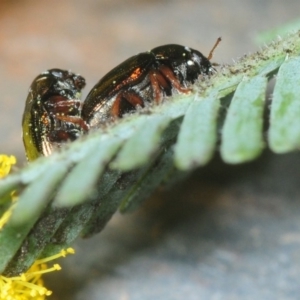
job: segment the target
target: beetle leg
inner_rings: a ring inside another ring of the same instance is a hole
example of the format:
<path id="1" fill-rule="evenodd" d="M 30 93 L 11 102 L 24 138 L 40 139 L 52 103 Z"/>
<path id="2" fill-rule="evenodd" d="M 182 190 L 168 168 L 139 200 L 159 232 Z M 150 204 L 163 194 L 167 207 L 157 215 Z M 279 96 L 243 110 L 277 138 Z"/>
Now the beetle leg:
<path id="1" fill-rule="evenodd" d="M 59 120 L 67 122 L 72 123 L 79 126 L 83 131 L 88 131 L 89 129 L 89 127 L 87 123 L 80 117 L 76 116 L 71 116 L 58 114 L 54 116 Z"/>
<path id="2" fill-rule="evenodd" d="M 185 88 L 174 74 L 172 70 L 168 67 L 164 65 L 160 65 L 162 66 L 159 66 L 159 70 L 169 81 L 174 88 L 178 91 L 182 93 L 187 93 L 191 91 L 191 89 L 189 88 Z"/>
<path id="3" fill-rule="evenodd" d="M 48 138 L 51 143 L 61 143 L 69 141 L 73 141 L 79 137 L 78 131 L 57 130 L 53 130 L 48 134 Z"/>
<path id="4" fill-rule="evenodd" d="M 153 93 L 154 98 L 156 103 L 158 104 L 160 101 L 162 97 L 162 87 L 164 90 L 171 89 L 168 83 L 162 74 L 156 70 L 152 70 L 151 72 L 150 70 L 149 76 Z"/>
<path id="5" fill-rule="evenodd" d="M 80 117 L 76 116 L 79 112 L 80 105 L 80 101 L 75 99 L 69 99 L 60 95 L 56 95 L 49 98 L 49 100 L 45 103 L 46 109 L 51 115 L 58 120 L 70 123 L 79 126 L 83 131 L 87 132 L 89 129 L 89 127 L 85 121 Z M 68 130 L 64 131 L 65 130 L 58 130 L 56 135 L 58 140 L 62 140 L 68 139 Z"/>
<path id="6" fill-rule="evenodd" d="M 124 99 L 133 106 L 135 107 L 139 106 L 143 107 L 144 106 L 144 102 L 140 96 L 135 93 L 131 91 L 123 91 L 118 94 L 113 104 L 111 109 L 111 113 L 113 117 L 120 117 L 122 116 L 121 109 L 121 103 Z"/>
<path id="7" fill-rule="evenodd" d="M 79 113 L 80 106 L 81 104 L 79 100 L 73 99 L 69 99 L 65 97 L 60 95 L 56 95 L 49 98 L 47 102 L 44 105 L 46 106 L 46 110 L 51 113 L 61 113 L 67 115 L 75 115 Z"/>
<path id="8" fill-rule="evenodd" d="M 115 118 L 121 117 L 120 116 L 120 106 L 122 98 L 122 93 L 118 93 L 115 100 L 114 100 L 111 110 L 111 115 Z"/>

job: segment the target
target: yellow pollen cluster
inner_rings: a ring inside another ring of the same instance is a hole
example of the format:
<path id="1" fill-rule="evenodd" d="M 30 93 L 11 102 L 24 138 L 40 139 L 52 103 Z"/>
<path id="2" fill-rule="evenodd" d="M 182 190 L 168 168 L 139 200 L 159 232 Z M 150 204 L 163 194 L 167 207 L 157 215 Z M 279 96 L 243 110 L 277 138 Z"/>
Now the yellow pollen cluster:
<path id="1" fill-rule="evenodd" d="M 45 258 L 37 260 L 34 263 L 26 272 L 14 277 L 8 277 L 0 275 L 0 300 L 44 300 L 48 296 L 52 294 L 52 292 L 44 287 L 44 283 L 41 277 L 44 274 L 62 269 L 58 264 L 54 264 L 52 267 L 48 267 L 46 263 L 55 259 L 66 256 L 68 254 L 73 254 L 76 252 L 71 247 L 55 255 Z M 0 155 L 0 179 L 6 176 L 10 171 L 12 165 L 16 163 L 16 159 L 14 156 Z M 15 204 L 13 204 L 0 218 L 0 230 L 6 224 L 10 217 Z M 11 198 L 13 202 L 17 202 L 17 198 L 12 192 Z"/>
<path id="2" fill-rule="evenodd" d="M 43 274 L 59 270 L 62 268 L 57 264 L 55 264 L 51 267 L 47 267 L 46 262 L 56 259 L 60 257 L 64 257 L 68 254 L 74 254 L 75 252 L 73 248 L 68 248 L 55 255 L 42 259 L 36 261 L 26 273 L 22 273 L 20 276 L 10 277 L 0 276 L 0 300 L 44 300 L 46 296 L 52 295 L 52 292 L 44 287 L 44 283 L 41 277 Z"/>
<path id="3" fill-rule="evenodd" d="M 11 168 L 12 165 L 16 164 L 16 158 L 13 156 L 9 156 L 1 154 L 0 155 L 0 179 L 6 176 L 10 172 Z"/>
<path id="4" fill-rule="evenodd" d="M 12 165 L 16 164 L 16 158 L 13 156 L 9 156 L 2 154 L 0 154 L 0 179 L 5 177 L 6 176 L 7 176 L 11 169 Z M 7 211 L 6 210 L 2 216 L 0 216 L 0 230 L 6 224 L 10 217 L 12 213 L 12 211 L 15 205 L 11 205 Z M 17 198 L 12 194 L 11 197 L 13 202 L 15 202 Z"/>

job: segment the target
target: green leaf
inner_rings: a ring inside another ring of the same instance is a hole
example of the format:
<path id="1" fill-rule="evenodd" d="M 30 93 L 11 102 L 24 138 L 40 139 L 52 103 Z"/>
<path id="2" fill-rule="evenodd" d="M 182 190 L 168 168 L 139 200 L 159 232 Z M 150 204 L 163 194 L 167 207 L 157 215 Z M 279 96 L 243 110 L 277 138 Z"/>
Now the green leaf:
<path id="1" fill-rule="evenodd" d="M 277 76 L 276 85 L 274 89 L 270 120 L 269 143 L 272 150 L 277 153 L 283 153 L 294 150 L 299 149 L 300 145 L 300 71 L 300 57 L 287 60 L 281 67 Z"/>
<path id="2" fill-rule="evenodd" d="M 164 129 L 165 129 L 170 122 L 172 118 L 162 115 L 153 115 L 149 116 L 142 116 L 144 122 L 139 126 L 134 134 L 125 144 L 114 161 L 110 165 L 113 169 L 117 169 L 125 171 L 134 169 L 145 164 L 155 151 L 159 148 L 160 144 L 160 138 Z"/>
<path id="3" fill-rule="evenodd" d="M 90 197 L 92 197 L 94 193 L 94 188 L 96 184 L 98 179 L 104 171 L 107 164 L 111 159 L 114 155 L 120 146 L 123 141 L 119 139 L 110 139 L 106 141 L 108 142 L 103 142 L 101 148 L 97 142 L 87 153 L 85 159 L 80 161 L 71 171 L 68 176 L 65 180 L 60 188 L 53 204 L 59 206 L 72 206 L 79 204 Z"/>
<path id="4" fill-rule="evenodd" d="M 300 31 L 282 40 L 273 43 L 261 51 L 244 57 L 232 66 L 221 66 L 213 76 L 200 78 L 189 95 L 175 95 L 164 100 L 162 104 L 146 108 L 86 135 L 50 156 L 38 159 L 19 171 L 0 181 L 0 212 L 4 212 L 10 204 L 8 195 L 15 190 L 19 195 L 19 200 L 10 220 L 0 231 L 0 272 L 11 275 L 26 270 L 37 257 L 52 254 L 67 246 L 79 235 L 90 236 L 102 230 L 105 225 L 118 208 L 124 212 L 133 210 L 160 185 L 182 177 L 195 168 L 208 163 L 220 146 L 221 155 L 224 161 L 230 163 L 242 163 L 256 158 L 267 145 L 275 152 L 281 153 L 300 149 L 300 122 L 298 117 L 300 112 Z M 268 141 L 263 141 L 266 134 L 262 118 L 269 113 L 266 104 L 267 83 L 278 70 L 271 107 Z"/>
<path id="5" fill-rule="evenodd" d="M 219 100 L 216 94 L 213 94 L 208 97 L 202 98 L 196 95 L 194 102 L 189 107 L 184 118 L 175 147 L 175 151 L 174 158 L 176 167 L 182 170 L 190 170 L 200 165 L 206 164 L 211 158 L 214 152 L 213 152 L 216 146 L 217 136 L 217 122 L 219 106 L 220 106 Z"/>
<path id="6" fill-rule="evenodd" d="M 174 168 L 172 151 L 163 151 L 160 156 L 159 163 L 157 163 L 153 166 L 151 165 L 146 168 L 143 174 L 139 174 L 139 178 L 137 182 L 129 189 L 120 205 L 121 212 L 128 212 L 134 210 L 144 200 L 148 198 L 151 194 L 164 179 Z"/>
<path id="7" fill-rule="evenodd" d="M 263 111 L 265 100 L 265 96 L 267 85 L 267 78 L 262 76 L 257 76 L 252 78 L 246 78 L 239 84 L 231 102 L 224 124 L 222 134 L 221 155 L 224 161 L 230 163 L 236 163 L 245 162 L 254 159 L 261 153 L 264 146 L 263 137 Z"/>
<path id="8" fill-rule="evenodd" d="M 68 171 L 68 169 L 65 165 L 61 164 L 54 164 L 35 181 L 29 186 L 26 188 L 19 198 L 15 209 L 11 218 L 11 221 L 14 226 L 17 226 L 25 223 L 37 215 L 42 213 L 48 203 L 53 192 Z"/>

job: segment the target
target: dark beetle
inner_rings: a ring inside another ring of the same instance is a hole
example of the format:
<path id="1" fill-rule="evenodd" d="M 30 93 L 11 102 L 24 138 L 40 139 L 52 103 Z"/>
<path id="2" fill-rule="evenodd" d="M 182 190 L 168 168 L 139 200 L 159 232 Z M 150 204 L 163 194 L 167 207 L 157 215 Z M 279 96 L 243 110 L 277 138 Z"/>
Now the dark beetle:
<path id="1" fill-rule="evenodd" d="M 51 154 L 54 147 L 60 147 L 62 143 L 71 140 L 75 140 L 83 132 L 88 130 L 88 127 L 81 118 L 81 103 L 79 99 L 81 90 L 85 85 L 85 79 L 79 75 L 66 71 L 58 69 L 51 69 L 39 75 L 33 82 L 30 88 L 25 107 L 22 124 L 23 130 L 23 139 L 26 151 L 27 159 L 30 161 L 35 159 L 41 155 L 47 156 Z"/>
<path id="2" fill-rule="evenodd" d="M 147 103 L 154 102 L 159 103 L 164 96 L 169 96 L 175 93 L 187 93 L 191 90 L 190 85 L 195 82 L 200 75 L 209 75 L 212 71 L 212 66 L 209 60 L 211 59 L 213 51 L 221 39 L 219 38 L 207 58 L 198 51 L 190 48 L 174 44 L 166 45 L 155 48 L 148 52 L 141 53 L 128 59 L 113 69 L 102 78 L 94 87 L 88 95 L 82 107 L 82 117 L 92 128 L 98 126 L 135 109 L 137 106 L 144 107 Z"/>

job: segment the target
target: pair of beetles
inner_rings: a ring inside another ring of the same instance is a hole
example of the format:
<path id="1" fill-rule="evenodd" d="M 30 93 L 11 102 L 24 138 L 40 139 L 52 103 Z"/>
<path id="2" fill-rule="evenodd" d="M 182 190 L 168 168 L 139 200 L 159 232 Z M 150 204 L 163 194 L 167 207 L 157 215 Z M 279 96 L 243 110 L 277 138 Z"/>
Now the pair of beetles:
<path id="1" fill-rule="evenodd" d="M 187 93 L 191 91 L 190 85 L 196 81 L 200 75 L 209 75 L 214 70 L 210 61 L 213 51 L 221 40 L 219 37 L 207 58 L 198 51 L 190 48 L 174 44 L 157 47 L 148 52 L 141 53 L 128 59 L 107 73 L 92 89 L 83 103 L 80 100 L 81 91 L 85 85 L 85 79 L 81 76 L 61 69 L 52 69 L 45 72 L 36 77 L 30 88 L 25 107 L 22 124 L 23 128 L 23 139 L 26 151 L 27 159 L 31 161 L 41 156 L 49 156 L 55 148 L 60 148 L 66 141 L 73 141 L 90 130 L 133 111 L 138 107 L 143 107 L 150 103 L 160 103 L 164 97 L 177 93 Z"/>

